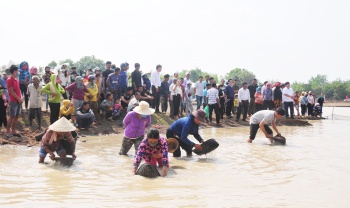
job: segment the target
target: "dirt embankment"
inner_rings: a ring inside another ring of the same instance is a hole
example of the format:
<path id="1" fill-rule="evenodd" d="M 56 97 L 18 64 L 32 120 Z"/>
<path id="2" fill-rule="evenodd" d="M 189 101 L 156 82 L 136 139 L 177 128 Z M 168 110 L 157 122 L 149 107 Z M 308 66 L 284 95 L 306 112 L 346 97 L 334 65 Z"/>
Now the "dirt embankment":
<path id="1" fill-rule="evenodd" d="M 19 132 L 22 136 L 20 137 L 13 137 L 9 139 L 5 139 L 5 130 L 3 129 L 0 136 L 0 145 L 7 145 L 5 144 L 15 145 L 37 146 L 41 143 L 35 140 L 35 136 L 39 134 L 50 125 L 49 119 L 50 113 L 42 112 L 42 130 L 38 130 L 37 127 L 36 121 L 33 122 L 33 127 L 29 126 L 29 122 L 28 117 L 25 111 L 19 119 L 17 127 Z M 122 118 L 112 122 L 107 120 L 103 125 L 95 125 L 88 131 L 84 130 L 78 131 L 79 138 L 83 140 L 83 137 L 89 136 L 111 134 L 122 134 L 124 130 L 123 127 L 118 125 L 118 122 L 120 125 Z M 152 126 L 159 129 L 162 134 L 165 134 L 167 128 L 175 121 L 168 116 L 164 114 L 152 114 Z M 235 122 L 234 119 L 230 119 L 224 118 L 221 122 L 222 126 L 218 127 L 215 125 L 215 121 L 213 124 L 202 123 L 201 128 L 221 128 L 236 127 L 249 126 L 249 122 L 242 122 L 244 121 Z M 296 126 L 309 126 L 311 125 L 306 118 L 288 119 L 283 118 L 277 121 L 277 125 Z M 319 118 L 309 118 L 314 120 Z M 214 115 L 213 121 L 216 119 Z"/>

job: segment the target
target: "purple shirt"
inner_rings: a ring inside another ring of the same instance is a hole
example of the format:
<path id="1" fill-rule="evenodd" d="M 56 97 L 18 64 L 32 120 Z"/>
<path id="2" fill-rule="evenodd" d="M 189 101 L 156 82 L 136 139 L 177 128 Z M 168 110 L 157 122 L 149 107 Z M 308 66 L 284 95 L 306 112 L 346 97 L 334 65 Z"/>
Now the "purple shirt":
<path id="1" fill-rule="evenodd" d="M 146 160 L 145 161 L 145 163 L 150 163 L 152 159 L 152 155 L 161 153 L 162 155 L 162 165 L 164 166 L 168 166 L 168 147 L 166 141 L 163 137 L 160 137 L 158 142 L 156 146 L 155 147 L 151 147 L 148 143 L 148 139 L 147 138 L 143 139 L 139 146 L 136 157 L 135 156 L 134 167 L 137 168 L 141 162 L 142 159 Z"/>
<path id="2" fill-rule="evenodd" d="M 85 88 L 81 89 L 78 89 L 76 85 L 77 85 L 75 81 L 74 83 L 66 87 L 66 89 L 69 93 L 73 93 L 72 99 L 79 100 L 84 100 L 84 92 L 85 92 L 89 93 L 85 85 L 82 86 Z"/>
<path id="3" fill-rule="evenodd" d="M 131 111 L 125 117 L 123 121 L 123 123 L 125 127 L 124 135 L 128 138 L 135 139 L 144 135 L 145 131 L 145 130 L 151 123 L 151 118 L 149 115 L 145 118 L 143 118 L 139 119 L 137 112 Z"/>

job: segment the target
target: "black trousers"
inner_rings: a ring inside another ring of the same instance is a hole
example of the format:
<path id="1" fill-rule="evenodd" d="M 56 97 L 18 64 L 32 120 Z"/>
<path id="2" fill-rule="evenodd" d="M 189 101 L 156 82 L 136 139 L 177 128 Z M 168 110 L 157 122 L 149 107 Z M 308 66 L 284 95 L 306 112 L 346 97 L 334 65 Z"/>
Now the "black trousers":
<path id="1" fill-rule="evenodd" d="M 4 127 L 7 127 L 7 123 L 6 110 L 7 106 L 4 106 L 4 102 L 2 98 L 0 96 L 0 128 L 3 124 Z"/>
<path id="2" fill-rule="evenodd" d="M 52 124 L 56 121 L 58 120 L 59 116 L 60 107 L 60 103 L 49 103 L 51 113 L 50 116 L 50 124 Z"/>
<path id="3" fill-rule="evenodd" d="M 301 104 L 301 115 L 304 116 L 305 116 L 306 110 L 307 109 L 307 105 L 305 105 Z"/>
<path id="4" fill-rule="evenodd" d="M 308 116 L 313 116 L 313 109 L 314 105 L 309 103 L 307 104 L 308 112 Z"/>
<path id="5" fill-rule="evenodd" d="M 274 102 L 271 100 L 264 100 L 263 103 L 263 110 L 268 110 L 266 109 L 273 110 L 274 106 Z"/>
<path id="6" fill-rule="evenodd" d="M 156 87 L 152 85 L 152 95 L 154 99 L 153 98 L 152 107 L 153 108 L 157 111 L 155 112 L 159 112 L 160 96 L 160 88 L 157 93 L 156 88 Z"/>
<path id="7" fill-rule="evenodd" d="M 168 129 L 166 133 L 166 135 L 167 139 L 172 138 L 176 138 L 179 143 L 179 147 L 174 151 L 173 156 L 176 157 L 181 157 L 181 151 L 180 147 L 186 151 L 187 155 L 191 155 L 192 153 L 192 147 L 187 144 L 184 142 L 179 138 L 170 130 Z"/>
<path id="8" fill-rule="evenodd" d="M 219 107 L 217 103 L 213 104 L 208 104 L 209 108 L 209 120 L 212 121 L 212 113 L 213 109 L 215 111 L 216 119 L 216 123 L 219 124 L 220 122 L 220 116 Z"/>
<path id="9" fill-rule="evenodd" d="M 64 99 L 68 99 L 68 97 L 66 93 L 66 90 L 63 94 L 62 92 L 62 95 Z M 65 86 L 61 86 L 65 89 L 66 87 Z"/>
<path id="10" fill-rule="evenodd" d="M 179 94 L 175 95 L 177 96 L 173 95 L 173 110 L 174 114 L 172 115 L 177 116 L 179 115 L 179 109 L 181 101 L 181 95 Z"/>
<path id="11" fill-rule="evenodd" d="M 294 118 L 294 103 L 292 102 L 284 102 L 284 105 L 285 115 L 287 119 L 289 116 L 288 108 L 290 108 L 290 117 L 293 118 Z"/>
<path id="12" fill-rule="evenodd" d="M 251 115 L 255 113 L 255 97 L 251 97 L 251 99 L 249 105 L 248 114 Z"/>
<path id="13" fill-rule="evenodd" d="M 225 112 L 225 99 L 223 98 L 221 99 L 220 100 L 220 109 L 219 107 L 220 111 L 220 118 L 223 119 L 223 116 Z"/>
<path id="14" fill-rule="evenodd" d="M 255 109 L 254 113 L 259 111 L 263 110 L 263 104 L 259 104 L 255 103 Z"/>
<path id="15" fill-rule="evenodd" d="M 226 104 L 226 116 L 230 116 L 231 114 L 232 109 L 233 105 L 233 103 L 234 99 L 229 99 L 227 103 Z"/>
<path id="16" fill-rule="evenodd" d="M 247 100 L 242 100 L 242 101 L 239 105 L 236 117 L 236 120 L 239 120 L 242 113 L 243 110 L 243 119 L 241 120 L 246 120 L 246 118 L 248 113 L 249 101 Z"/>
<path id="17" fill-rule="evenodd" d="M 26 110 L 28 108 L 28 104 L 29 98 L 27 94 L 27 85 L 25 84 L 20 84 L 20 88 L 22 96 L 26 97 L 25 98 L 25 106 Z"/>

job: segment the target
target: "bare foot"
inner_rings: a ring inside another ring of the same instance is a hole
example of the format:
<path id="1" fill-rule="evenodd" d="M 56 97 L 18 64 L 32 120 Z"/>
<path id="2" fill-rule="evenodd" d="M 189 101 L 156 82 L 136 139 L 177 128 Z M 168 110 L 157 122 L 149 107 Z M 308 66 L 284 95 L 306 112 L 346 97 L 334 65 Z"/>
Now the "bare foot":
<path id="1" fill-rule="evenodd" d="M 253 140 L 249 139 L 247 141 L 248 143 L 252 143 Z"/>

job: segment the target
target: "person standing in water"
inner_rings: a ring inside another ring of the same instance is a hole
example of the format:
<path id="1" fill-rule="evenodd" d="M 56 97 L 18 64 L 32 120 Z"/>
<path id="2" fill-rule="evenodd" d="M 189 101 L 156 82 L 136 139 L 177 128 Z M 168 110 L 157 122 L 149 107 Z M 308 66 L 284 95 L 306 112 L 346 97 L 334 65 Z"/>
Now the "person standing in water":
<path id="1" fill-rule="evenodd" d="M 269 122 L 270 123 L 271 123 L 273 129 L 276 131 L 277 135 L 281 135 L 276 126 L 276 119 L 280 119 L 281 117 L 285 115 L 285 110 L 281 108 L 279 108 L 274 111 L 272 110 L 265 110 L 259 111 L 252 115 L 250 119 L 250 134 L 249 138 L 247 142 L 250 143 L 254 140 L 258 130 L 260 129 L 264 134 L 266 138 L 268 138 L 272 144 L 273 131 L 268 127 Z"/>

